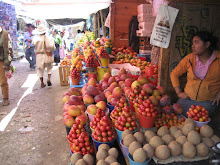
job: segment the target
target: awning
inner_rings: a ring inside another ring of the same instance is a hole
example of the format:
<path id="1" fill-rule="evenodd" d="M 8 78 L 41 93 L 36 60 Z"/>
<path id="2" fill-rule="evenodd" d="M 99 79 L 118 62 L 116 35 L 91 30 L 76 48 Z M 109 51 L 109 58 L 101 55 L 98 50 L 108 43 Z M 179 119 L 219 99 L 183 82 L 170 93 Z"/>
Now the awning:
<path id="1" fill-rule="evenodd" d="M 64 26 L 69 25 L 76 24 L 80 22 L 84 22 L 87 20 L 85 19 L 76 19 L 66 18 L 64 19 L 46 19 L 47 23 L 51 25 L 63 25 Z"/>
<path id="2" fill-rule="evenodd" d="M 27 3 L 22 3 L 23 7 L 23 10 L 27 12 L 29 16 L 35 19 L 52 19 L 71 18 L 84 19 L 88 18 L 90 14 L 95 13 L 98 11 L 109 7 L 112 2 L 111 0 L 63 0 L 65 1 L 59 0 L 35 0 L 39 2 Z"/>

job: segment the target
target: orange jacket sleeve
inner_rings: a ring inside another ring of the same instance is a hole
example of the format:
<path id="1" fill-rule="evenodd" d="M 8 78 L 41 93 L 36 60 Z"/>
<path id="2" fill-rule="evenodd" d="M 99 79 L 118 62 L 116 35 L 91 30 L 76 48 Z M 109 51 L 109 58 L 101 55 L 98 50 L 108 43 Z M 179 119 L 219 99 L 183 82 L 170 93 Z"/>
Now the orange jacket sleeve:
<path id="1" fill-rule="evenodd" d="M 175 87 L 180 86 L 179 77 L 183 75 L 183 74 L 187 72 L 188 64 L 189 64 L 189 60 L 188 56 L 190 55 L 188 55 L 182 59 L 179 63 L 172 71 L 170 75 L 171 80 L 173 87 Z"/>

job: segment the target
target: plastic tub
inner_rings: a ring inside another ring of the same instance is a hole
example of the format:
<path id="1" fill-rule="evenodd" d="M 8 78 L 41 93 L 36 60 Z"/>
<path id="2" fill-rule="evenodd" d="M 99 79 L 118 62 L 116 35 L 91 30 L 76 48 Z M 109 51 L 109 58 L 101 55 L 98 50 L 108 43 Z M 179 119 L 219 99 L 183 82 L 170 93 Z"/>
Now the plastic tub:
<path id="1" fill-rule="evenodd" d="M 107 106 L 110 111 L 110 113 L 114 110 L 114 106 L 107 102 Z"/>
<path id="2" fill-rule="evenodd" d="M 128 147 L 124 146 L 123 144 L 123 140 L 120 140 L 120 143 L 123 155 L 125 156 L 123 157 L 128 157 L 129 151 Z"/>
<path id="3" fill-rule="evenodd" d="M 100 60 L 102 67 L 108 67 L 110 59 L 108 58 L 100 58 Z"/>
<path id="4" fill-rule="evenodd" d="M 194 121 L 196 125 L 196 127 L 200 127 L 199 128 L 203 126 L 203 125 L 207 125 L 211 120 L 211 118 L 209 121 L 203 122 L 195 121 L 194 119 Z"/>
<path id="5" fill-rule="evenodd" d="M 129 164 L 132 165 L 148 165 L 151 160 L 152 159 L 147 159 L 145 162 L 141 163 L 135 162 L 133 159 L 132 155 L 129 153 L 128 156 L 129 160 Z"/>
<path id="6" fill-rule="evenodd" d="M 93 139 L 97 152 L 98 150 L 99 145 L 103 144 L 107 144 L 110 148 L 113 147 L 114 143 L 114 142 L 116 138 L 114 139 L 112 140 L 114 141 L 108 142 L 102 142 L 96 141 L 92 136 L 92 141 Z"/>
<path id="7" fill-rule="evenodd" d="M 89 121 L 92 122 L 95 116 L 96 115 L 89 114 L 86 110 L 86 112 L 88 115 Z M 109 109 L 107 107 L 105 111 L 106 116 L 110 115 L 109 114 Z"/>
<path id="8" fill-rule="evenodd" d="M 142 115 L 141 116 L 138 112 L 140 123 L 140 125 L 144 128 L 152 128 L 153 127 L 155 122 L 155 118 L 153 117 L 146 117 Z"/>
<path id="9" fill-rule="evenodd" d="M 82 78 L 73 78 L 71 79 L 72 81 L 72 85 L 79 85 L 79 83 L 81 79 Z"/>
<path id="10" fill-rule="evenodd" d="M 122 135 L 123 131 L 121 131 L 116 128 L 115 128 L 118 138 L 119 143 L 122 139 Z M 133 132 L 132 130 L 132 134 L 133 134 L 138 130 L 134 130 Z"/>

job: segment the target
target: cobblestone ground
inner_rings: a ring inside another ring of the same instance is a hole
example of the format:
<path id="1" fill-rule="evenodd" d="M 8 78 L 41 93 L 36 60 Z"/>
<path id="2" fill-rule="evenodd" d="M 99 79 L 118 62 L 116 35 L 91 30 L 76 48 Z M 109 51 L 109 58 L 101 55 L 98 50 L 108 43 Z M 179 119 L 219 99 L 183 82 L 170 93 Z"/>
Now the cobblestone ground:
<path id="1" fill-rule="evenodd" d="M 52 74 L 52 87 L 40 88 L 40 82 L 36 77 L 36 71 L 32 71 L 29 69 L 29 65 L 24 58 L 12 63 L 16 67 L 16 71 L 8 82 L 10 87 L 10 105 L 6 107 L 0 106 L 0 122 L 9 114 L 11 114 L 16 111 L 5 129 L 0 132 L 0 165 L 5 165 L 67 165 L 70 159 L 69 146 L 66 136 L 66 131 L 62 121 L 62 96 L 69 86 L 63 87 L 60 86 L 58 68 L 55 66 Z M 26 126 L 35 128 L 30 132 L 26 133 L 22 133 L 18 131 L 21 128 Z M 6 125 L 2 122 L 0 123 L 0 129 Z M 0 95 L 0 100 L 2 100 L 2 95 Z M 46 82 L 46 76 L 45 78 L 45 84 Z M 22 100 L 22 96 L 25 96 Z M 19 100 L 21 101 L 19 105 Z"/>

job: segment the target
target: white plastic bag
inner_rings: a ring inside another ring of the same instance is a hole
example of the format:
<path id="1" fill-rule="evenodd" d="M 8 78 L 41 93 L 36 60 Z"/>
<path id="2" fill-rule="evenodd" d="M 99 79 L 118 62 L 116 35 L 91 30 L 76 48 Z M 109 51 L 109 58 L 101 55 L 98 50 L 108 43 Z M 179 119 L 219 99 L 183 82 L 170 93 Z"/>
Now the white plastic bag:
<path id="1" fill-rule="evenodd" d="M 179 9 L 174 8 L 166 5 L 161 5 L 157 14 L 156 20 L 155 21 L 153 30 L 150 41 L 150 44 L 156 46 L 163 48 L 168 48 L 170 41 L 172 29 L 177 15 L 179 10 Z"/>

